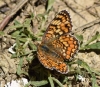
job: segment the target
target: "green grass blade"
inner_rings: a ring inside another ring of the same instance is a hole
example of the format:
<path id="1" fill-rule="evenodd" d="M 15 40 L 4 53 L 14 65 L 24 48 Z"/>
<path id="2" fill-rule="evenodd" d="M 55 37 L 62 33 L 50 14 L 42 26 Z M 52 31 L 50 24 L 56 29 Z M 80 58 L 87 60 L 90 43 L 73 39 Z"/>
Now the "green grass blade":
<path id="1" fill-rule="evenodd" d="M 33 85 L 33 87 L 36 86 L 34 87 L 41 86 L 48 84 L 48 81 L 47 80 L 43 80 L 41 81 L 31 81 L 26 85 L 25 86 L 25 87 L 29 87 L 29 85 Z"/>
<path id="2" fill-rule="evenodd" d="M 55 0 L 48 0 L 47 12 L 51 9 Z"/>
<path id="3" fill-rule="evenodd" d="M 51 76 L 49 77 L 48 77 L 51 87 L 55 87 Z"/>
<path id="4" fill-rule="evenodd" d="M 57 79 L 53 77 L 52 78 L 60 87 L 64 87 L 62 83 Z"/>

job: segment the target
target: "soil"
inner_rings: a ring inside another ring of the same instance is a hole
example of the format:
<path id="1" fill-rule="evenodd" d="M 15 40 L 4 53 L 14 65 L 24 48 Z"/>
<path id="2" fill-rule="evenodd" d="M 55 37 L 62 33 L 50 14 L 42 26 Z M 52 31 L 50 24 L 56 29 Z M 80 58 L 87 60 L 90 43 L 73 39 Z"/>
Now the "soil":
<path id="1" fill-rule="evenodd" d="M 16 30 L 16 28 L 10 29 L 9 28 L 9 27 L 14 25 L 14 21 L 16 20 L 20 22 L 20 23 L 24 23 L 25 21 L 25 19 L 30 18 L 30 16 L 33 12 L 34 16 L 34 17 L 32 20 L 31 26 L 31 30 L 35 36 L 36 35 L 40 32 L 43 27 L 45 29 L 42 31 L 46 31 L 45 30 L 48 26 L 57 13 L 61 11 L 62 10 L 66 10 L 69 12 L 71 19 L 73 27 L 72 28 L 72 33 L 76 35 L 82 35 L 84 40 L 80 41 L 80 45 L 83 46 L 94 36 L 98 33 L 100 33 L 100 0 L 90 0 L 92 1 L 86 0 L 55 0 L 51 6 L 46 16 L 45 16 L 46 21 L 41 20 L 38 18 L 36 17 L 40 14 L 44 14 L 47 10 L 48 4 L 47 5 L 48 1 L 46 0 L 29 0 L 31 1 L 27 1 L 20 9 L 20 10 L 15 13 L 7 24 L 3 29 L 4 34 L 2 35 L 0 32 L 0 82 L 1 86 L 0 87 L 4 87 L 4 85 L 12 80 L 14 80 L 18 79 L 22 77 L 28 77 L 28 79 L 29 79 L 28 75 L 22 75 L 24 74 L 18 75 L 18 74 L 17 70 L 20 59 L 18 58 L 12 58 L 12 54 L 14 54 L 8 50 L 11 46 L 13 46 L 16 41 L 14 37 L 13 39 L 11 33 Z M 100 72 L 100 49 L 80 49 L 75 57 L 77 59 L 78 59 L 82 60 L 88 64 L 90 68 L 97 72 Z M 15 6 L 16 7 L 21 0 L 0 0 L 0 20 L 1 24 L 2 22 L 6 16 L 11 14 L 12 10 Z M 72 86 L 73 82 L 66 85 L 67 84 L 63 84 L 64 86 L 65 87 L 94 87 L 89 83 L 91 83 L 89 78 L 85 78 L 85 81 L 81 82 L 81 86 L 79 82 L 75 82 L 78 83 L 73 85 Z M 25 68 L 27 73 L 29 67 L 25 67 L 31 62 L 27 62 L 27 60 L 24 60 L 22 70 L 25 70 Z M 98 75 L 96 75 L 96 81 L 99 87 L 100 85 L 100 76 Z M 100 38 L 96 38 L 95 40 L 88 44 L 90 44 L 95 43 L 100 41 Z M 38 38 L 40 39 L 43 37 L 41 36 Z M 36 57 L 36 53 L 35 51 L 35 55 Z M 93 86 L 96 87 L 98 87 L 97 86 Z M 29 50 L 28 48 L 27 50 Z M 43 36 L 43 33 L 42 34 Z M 39 41 L 40 43 L 40 40 Z M 36 61 L 37 63 L 37 60 Z M 70 80 L 70 77 L 69 78 Z"/>

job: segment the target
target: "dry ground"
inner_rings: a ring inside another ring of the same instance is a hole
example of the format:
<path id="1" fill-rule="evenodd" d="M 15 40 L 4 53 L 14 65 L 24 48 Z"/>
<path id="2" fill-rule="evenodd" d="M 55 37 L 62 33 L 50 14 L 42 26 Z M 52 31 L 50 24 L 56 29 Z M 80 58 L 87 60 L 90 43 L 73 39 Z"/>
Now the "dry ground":
<path id="1" fill-rule="evenodd" d="M 82 41 L 80 41 L 80 45 L 81 45 L 80 49 L 76 56 L 76 59 L 80 59 L 87 63 L 94 71 L 100 72 L 100 52 L 99 45 L 97 48 L 99 49 L 91 49 L 93 48 L 86 49 L 88 48 L 81 49 L 91 38 L 100 33 L 100 0 L 55 0 L 53 4 L 51 4 L 52 6 L 46 15 L 44 16 L 45 18 L 41 20 L 37 17 L 39 13 L 40 14 L 44 14 L 47 10 L 46 9 L 48 5 L 47 4 L 46 0 L 29 0 L 31 1 L 27 1 L 27 2 L 10 20 L 6 26 L 3 30 L 4 34 L 2 35 L 0 32 L 0 84 L 3 84 L 0 87 L 4 87 L 2 86 L 7 82 L 11 81 L 13 78 L 14 80 L 22 77 L 28 77 L 29 81 L 30 80 L 28 76 L 30 75 L 25 75 L 25 72 L 24 75 L 22 73 L 18 75 L 17 69 L 19 64 L 20 60 L 19 58 L 11 58 L 12 55 L 9 51 L 8 53 L 8 48 L 10 48 L 15 42 L 16 44 L 16 38 L 12 38 L 12 35 L 11 35 L 16 29 L 15 27 L 11 29 L 9 29 L 9 27 L 14 25 L 14 21 L 16 20 L 21 23 L 25 22 L 25 19 L 30 18 L 30 16 L 33 12 L 34 16 L 31 23 L 31 30 L 35 36 L 33 37 L 36 37 L 40 31 L 40 29 L 44 28 L 44 31 L 50 22 L 54 17 L 56 13 L 62 10 L 67 10 L 70 14 L 73 26 L 73 30 L 72 32 L 77 35 L 82 35 L 83 37 Z M 1 23 L 4 18 L 4 17 L 10 14 L 11 14 L 12 11 L 11 10 L 18 5 L 18 2 L 22 1 L 20 0 L 0 0 L 0 21 Z M 92 87 L 90 83 L 90 81 L 87 77 L 88 80 L 84 81 L 86 82 L 81 82 L 81 86 L 79 82 L 73 85 L 73 82 L 66 85 L 65 83 L 64 87 Z M 25 68 L 27 73 L 29 67 L 26 68 L 26 66 L 30 66 L 27 64 L 30 64 L 30 61 L 23 60 L 23 65 L 22 70 L 25 70 Z M 99 42 L 100 41 L 99 37 L 97 38 L 95 38 L 95 40 L 88 44 L 87 45 Z M 96 81 L 99 86 L 100 86 L 100 76 L 96 75 Z M 42 34 L 39 38 L 39 42 L 42 36 Z M 32 58 L 29 59 L 32 60 Z M 96 87 L 98 86 L 93 86 Z M 28 48 L 27 50 L 29 50 Z M 32 55 L 31 53 L 30 55 Z M 17 71 L 17 75 L 16 73 Z"/>

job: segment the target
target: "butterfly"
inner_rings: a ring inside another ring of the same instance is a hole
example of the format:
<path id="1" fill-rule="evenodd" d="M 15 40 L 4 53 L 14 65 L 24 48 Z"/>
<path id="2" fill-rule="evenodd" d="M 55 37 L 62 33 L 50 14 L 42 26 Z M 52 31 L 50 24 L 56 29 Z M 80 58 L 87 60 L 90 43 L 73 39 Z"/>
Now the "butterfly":
<path id="1" fill-rule="evenodd" d="M 70 60 L 72 57 L 73 59 L 74 53 L 75 55 L 79 48 L 79 41 L 74 37 L 76 36 L 71 35 L 72 28 L 72 24 L 71 19 L 69 13 L 65 10 L 63 10 L 57 14 L 53 20 L 52 20 L 43 36 L 42 40 L 40 44 L 38 44 L 37 49 L 37 55 L 40 62 L 44 67 L 49 69 L 51 70 L 55 70 L 63 74 L 67 74 L 69 70 L 68 67 L 68 65 L 63 61 Z"/>

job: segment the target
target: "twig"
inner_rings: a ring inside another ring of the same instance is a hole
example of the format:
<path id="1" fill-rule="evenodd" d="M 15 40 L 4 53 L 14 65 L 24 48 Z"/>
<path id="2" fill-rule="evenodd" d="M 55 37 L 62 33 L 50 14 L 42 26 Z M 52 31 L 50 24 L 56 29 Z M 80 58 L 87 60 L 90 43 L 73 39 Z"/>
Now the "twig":
<path id="1" fill-rule="evenodd" d="M 85 20 L 86 20 L 84 17 L 71 7 L 66 1 L 67 0 L 63 0 L 64 3 L 75 13 L 76 13 Z"/>
<path id="2" fill-rule="evenodd" d="M 83 30 L 87 29 L 87 28 L 99 23 L 100 23 L 100 19 L 97 19 L 93 21 L 82 26 L 75 29 L 74 28 L 74 32 L 79 32 Z"/>
<path id="3" fill-rule="evenodd" d="M 17 11 L 23 7 L 23 5 L 29 0 L 21 0 L 16 7 L 12 9 L 10 13 L 12 14 L 8 14 L 0 24 L 0 30 L 1 32 L 8 23 L 13 16 L 14 15 L 15 15 Z"/>

